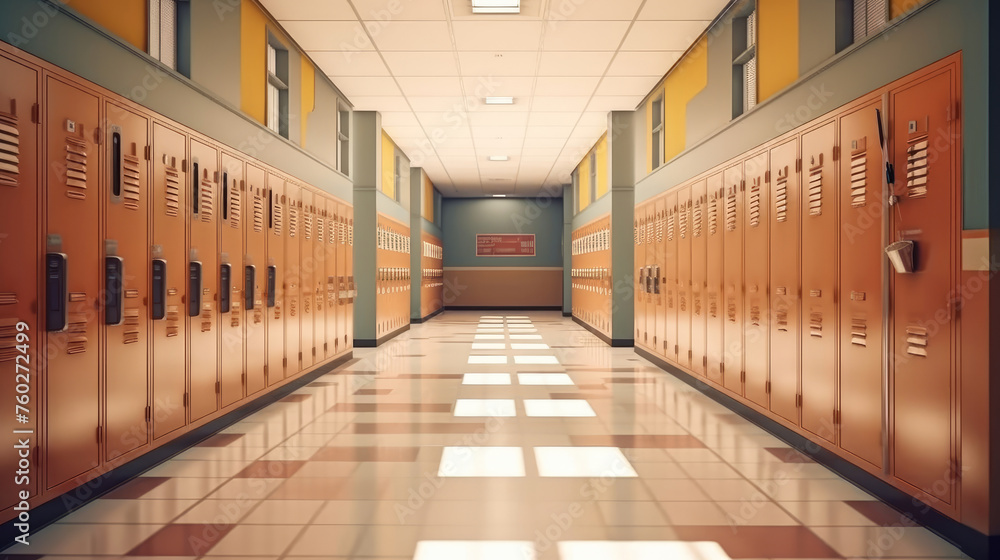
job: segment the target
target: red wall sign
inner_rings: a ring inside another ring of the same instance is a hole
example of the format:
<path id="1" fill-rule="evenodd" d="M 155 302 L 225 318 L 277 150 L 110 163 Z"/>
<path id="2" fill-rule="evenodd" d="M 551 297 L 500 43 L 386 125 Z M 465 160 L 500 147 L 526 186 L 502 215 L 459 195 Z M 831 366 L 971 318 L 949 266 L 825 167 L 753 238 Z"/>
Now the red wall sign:
<path id="1" fill-rule="evenodd" d="M 535 256 L 535 234 L 477 234 L 477 256 L 492 257 Z"/>

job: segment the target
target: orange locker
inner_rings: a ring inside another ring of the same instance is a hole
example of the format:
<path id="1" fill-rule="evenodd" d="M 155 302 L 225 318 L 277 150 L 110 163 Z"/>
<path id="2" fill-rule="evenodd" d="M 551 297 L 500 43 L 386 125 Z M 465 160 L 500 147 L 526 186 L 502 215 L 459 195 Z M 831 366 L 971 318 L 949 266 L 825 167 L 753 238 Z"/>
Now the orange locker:
<path id="1" fill-rule="evenodd" d="M 312 269 L 312 292 L 314 308 L 314 329 L 313 333 L 314 361 L 318 363 L 325 361 L 329 349 L 326 340 L 326 286 L 326 245 L 325 241 L 327 236 L 325 198 L 316 192 L 313 203 L 314 219 L 314 240 L 312 251 L 314 262 Z"/>
<path id="2" fill-rule="evenodd" d="M 348 304 L 349 298 L 349 270 L 347 264 L 347 243 L 348 239 L 347 232 L 347 208 L 346 204 L 335 203 L 338 219 L 337 228 L 338 232 L 337 239 L 338 300 L 337 329 L 341 349 L 345 349 L 349 346 L 348 333 L 348 326 L 350 317 Z"/>
<path id="3" fill-rule="evenodd" d="M 300 353 L 300 364 L 299 371 L 310 368 L 315 363 L 316 353 L 314 336 L 315 330 L 314 326 L 315 308 L 314 270 L 317 263 L 313 250 L 316 236 L 316 219 L 313 193 L 303 186 L 300 191 L 301 209 L 300 260 L 299 269 L 300 319 L 299 323 L 300 327 L 299 343 Z"/>
<path id="4" fill-rule="evenodd" d="M 634 224 L 634 267 L 635 271 L 634 284 L 634 301 L 635 345 L 646 347 L 643 337 L 645 333 L 645 275 L 646 271 L 645 250 L 645 204 L 635 207 Z"/>
<path id="5" fill-rule="evenodd" d="M 108 101 L 105 106 L 105 161 L 107 166 L 102 196 L 105 208 L 104 275 L 105 413 L 106 461 L 144 446 L 149 441 L 147 408 L 149 397 L 148 347 L 149 343 L 148 304 L 149 288 L 148 243 L 149 203 L 149 121 L 146 117 Z"/>
<path id="6" fill-rule="evenodd" d="M 840 117 L 841 156 L 839 160 L 840 252 L 840 284 L 841 290 L 839 354 L 840 364 L 839 396 L 840 406 L 840 444 L 842 448 L 865 460 L 878 469 L 883 464 L 882 393 L 882 376 L 883 362 L 882 293 L 884 232 L 882 206 L 882 156 L 878 138 L 877 111 L 883 105 L 877 97 L 869 103 Z"/>
<path id="7" fill-rule="evenodd" d="M 344 205 L 344 210 L 346 214 L 347 227 L 345 231 L 346 235 L 346 249 L 344 261 L 348 280 L 348 292 L 347 307 L 345 311 L 345 317 L 346 327 L 344 335 L 347 349 L 352 349 L 354 340 L 354 302 L 357 292 L 357 288 L 355 280 L 353 255 L 354 251 L 354 215 L 353 208 L 349 205 Z"/>
<path id="8" fill-rule="evenodd" d="M 837 330 L 837 244 L 838 239 L 836 165 L 833 157 L 836 140 L 836 123 L 828 122 L 803 134 L 801 138 L 802 162 L 802 307 L 802 427 L 831 442 L 835 439 L 834 420 L 837 356 L 836 336 Z"/>
<path id="9" fill-rule="evenodd" d="M 217 305 L 220 270 L 218 221 L 221 207 L 224 202 L 219 191 L 219 153 L 215 148 L 192 138 L 190 144 L 191 164 L 190 168 L 188 212 L 190 225 L 187 302 L 186 302 L 189 331 L 189 389 L 188 406 L 192 423 L 219 409 L 219 355 L 217 325 L 219 319 Z"/>
<path id="10" fill-rule="evenodd" d="M 691 215 L 692 207 L 690 186 L 679 188 L 676 197 L 677 219 L 677 246 L 676 250 L 677 270 L 676 338 L 675 355 L 675 360 L 685 368 L 690 368 L 692 355 L 691 344 L 691 252 L 692 248 L 691 239 L 692 234 Z"/>
<path id="11" fill-rule="evenodd" d="M 678 343 L 677 330 L 677 321 L 679 290 L 677 255 L 678 245 L 678 219 L 677 196 L 676 192 L 672 192 L 658 198 L 662 203 L 665 234 L 662 247 L 664 271 L 661 275 L 665 284 L 665 303 L 663 307 L 663 341 L 658 352 L 671 361 L 677 362 Z"/>
<path id="12" fill-rule="evenodd" d="M 100 235 L 100 162 L 98 145 L 99 101 L 98 96 L 49 76 L 46 81 L 45 118 L 47 129 L 47 173 L 45 186 L 47 227 L 44 299 L 45 328 L 48 332 L 46 367 L 46 482 L 50 489 L 89 471 L 101 463 L 100 386 L 100 321 L 102 278 Z"/>
<path id="13" fill-rule="evenodd" d="M 799 305 L 800 183 L 797 171 L 798 153 L 798 139 L 794 138 L 770 149 L 769 176 L 770 195 L 768 220 L 770 224 L 770 310 L 769 333 L 770 361 L 770 410 L 793 424 L 799 424 L 798 394 L 799 390 L 800 309 Z"/>
<path id="14" fill-rule="evenodd" d="M 894 311 L 890 347 L 895 357 L 891 398 L 892 449 L 891 468 L 894 476 L 946 503 L 954 503 L 953 485 L 937 482 L 955 479 L 955 364 L 956 348 L 955 295 L 956 273 L 961 267 L 956 248 L 956 235 L 961 227 L 955 202 L 959 193 L 957 155 L 962 153 L 958 141 L 962 129 L 956 112 L 957 69 L 954 64 L 926 78 L 891 91 L 889 97 L 891 117 L 892 160 L 896 171 L 895 193 L 900 200 L 893 212 L 890 231 L 898 232 L 916 244 L 914 274 L 891 273 L 891 307 Z"/>
<path id="15" fill-rule="evenodd" d="M 286 181 L 284 198 L 288 214 L 288 224 L 284 241 L 284 294 L 287 313 L 285 319 L 285 377 L 292 377 L 298 374 L 302 369 L 301 326 L 301 264 L 300 255 L 302 231 L 302 215 L 301 186 Z"/>
<path id="16" fill-rule="evenodd" d="M 244 222 L 244 310 L 243 321 L 244 327 L 246 394 L 251 395 L 261 390 L 266 386 L 267 344 L 266 338 L 267 328 L 267 280 L 268 272 L 266 252 L 268 219 L 266 177 L 264 170 L 249 163 L 246 167 L 245 189 L 245 200 L 248 205 Z"/>
<path id="17" fill-rule="evenodd" d="M 267 384 L 272 385 L 283 380 L 286 374 L 285 345 L 285 320 L 287 315 L 284 286 L 286 273 L 284 245 L 288 219 L 287 201 L 285 197 L 285 181 L 279 176 L 267 173 L 268 210 L 267 239 L 266 245 L 267 257 L 267 269 L 264 281 L 266 298 L 267 349 Z"/>
<path id="18" fill-rule="evenodd" d="M 724 170 L 725 204 L 724 223 L 723 309 L 724 323 L 723 375 L 725 387 L 731 391 L 743 395 L 743 351 L 744 347 L 743 280 L 744 263 L 743 258 L 744 210 L 743 168 L 741 163 Z"/>
<path id="19" fill-rule="evenodd" d="M 38 73 L 33 69 L 0 56 L 0 73 L 4 78 L 0 83 L 0 222 L 5 225 L 0 246 L 0 262 L 5 263 L 5 273 L 0 275 L 0 375 L 5 381 L 0 387 L 0 398 L 6 406 L 22 405 L 33 411 L 37 409 L 41 348 L 44 339 L 36 313 L 39 262 L 38 255 L 40 231 L 38 225 L 38 169 L 39 129 L 32 116 L 33 107 L 38 102 Z M 15 420 L 15 410 L 8 409 L 0 421 L 0 443 L 6 451 L 0 455 L 0 468 L 11 477 L 18 469 L 18 454 L 12 451 L 21 437 L 12 430 L 37 430 L 37 414 L 28 414 L 28 422 L 22 424 Z M 31 477 L 30 486 L 15 485 L 12 480 L 0 487 L 0 511 L 12 506 L 19 502 L 17 495 L 20 490 L 28 490 L 34 496 L 38 490 L 38 477 Z"/>
<path id="20" fill-rule="evenodd" d="M 692 204 L 691 217 L 691 285 L 691 369 L 701 375 L 705 376 L 707 361 L 706 354 L 707 314 L 706 301 L 707 237 L 706 225 L 707 195 L 707 184 L 705 180 L 700 180 L 691 187 Z"/>
<path id="21" fill-rule="evenodd" d="M 338 292 L 339 288 L 337 262 L 337 258 L 339 250 L 339 216 L 337 210 L 338 206 L 334 200 L 327 198 L 325 202 L 326 242 L 324 247 L 325 257 L 324 287 L 326 291 L 325 320 L 326 324 L 325 337 L 326 357 L 330 358 L 339 354 L 342 347 L 338 322 L 338 315 L 340 311 Z"/>
<path id="22" fill-rule="evenodd" d="M 221 406 L 226 407 L 244 398 L 244 323 L 245 319 L 244 306 L 244 223 L 246 216 L 247 199 L 245 190 L 244 161 L 223 152 L 222 159 L 221 193 L 219 208 L 221 214 L 219 222 L 220 242 L 219 289 L 218 287 L 220 373 L 221 381 Z"/>
<path id="23" fill-rule="evenodd" d="M 664 197 L 656 197 L 653 207 L 652 243 L 647 246 L 647 251 L 652 248 L 652 259 L 647 252 L 647 258 L 652 266 L 650 273 L 652 284 L 652 304 L 646 309 L 653 315 L 647 318 L 647 326 L 652 328 L 652 336 L 651 347 L 656 354 L 665 355 L 667 326 L 666 289 L 665 283 L 666 271 L 672 264 L 666 257 L 665 225 L 666 219 L 666 203 Z"/>
<path id="24" fill-rule="evenodd" d="M 767 182 L 768 155 L 766 151 L 744 161 L 745 206 L 744 211 L 745 290 L 744 313 L 744 345 L 745 397 L 764 408 L 768 407 L 769 380 L 768 376 L 769 322 L 768 274 L 769 270 L 768 250 L 769 246 L 768 227 L 768 215 L 769 194 Z"/>
<path id="25" fill-rule="evenodd" d="M 187 313 L 184 307 L 188 273 L 187 237 L 186 218 L 188 211 L 186 136 L 154 121 L 153 128 L 153 157 L 152 214 L 153 232 L 150 269 L 151 279 L 150 317 L 152 321 L 153 424 L 154 440 L 186 425 L 186 365 Z"/>
<path id="26" fill-rule="evenodd" d="M 724 334 L 725 330 L 724 315 L 724 256 L 725 206 L 726 200 L 723 173 L 718 173 L 707 178 L 706 185 L 707 197 L 706 284 L 706 377 L 715 383 L 723 385 L 724 356 Z"/>

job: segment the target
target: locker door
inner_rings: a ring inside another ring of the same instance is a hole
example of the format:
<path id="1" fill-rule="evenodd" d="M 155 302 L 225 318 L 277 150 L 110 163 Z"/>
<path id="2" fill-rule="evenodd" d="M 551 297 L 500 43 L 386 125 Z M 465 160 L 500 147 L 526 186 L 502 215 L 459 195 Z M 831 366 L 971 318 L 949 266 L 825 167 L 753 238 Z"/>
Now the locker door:
<path id="1" fill-rule="evenodd" d="M 769 203 L 767 178 L 768 164 L 768 153 L 764 152 L 744 161 L 745 199 L 744 219 L 745 229 L 745 258 L 744 262 L 746 294 L 744 305 L 744 349 L 745 397 L 764 408 L 768 407 L 769 300 L 768 273 L 769 269 L 768 252 L 769 243 L 768 230 Z"/>
<path id="2" fill-rule="evenodd" d="M 48 245 L 46 259 L 45 317 L 48 337 L 46 416 L 47 420 L 46 481 L 50 489 L 101 464 L 99 437 L 100 422 L 99 359 L 100 349 L 98 313 L 103 272 L 100 245 L 99 150 L 95 143 L 99 117 L 99 102 L 96 96 L 50 77 L 46 80 L 47 166 L 46 196 Z"/>
<path id="3" fill-rule="evenodd" d="M 723 375 L 725 387 L 738 394 L 743 395 L 742 373 L 743 369 L 744 328 L 743 305 L 743 247 L 744 213 L 743 171 L 742 163 L 724 170 L 725 203 L 724 222 L 724 250 L 722 311 L 724 319 Z"/>
<path id="4" fill-rule="evenodd" d="M 107 445 L 104 456 L 109 460 L 145 445 L 149 440 L 146 411 L 149 393 L 148 345 L 149 333 L 147 301 L 149 293 L 148 239 L 149 205 L 149 163 L 146 150 L 149 146 L 149 122 L 147 118 L 112 103 L 107 103 L 104 152 L 107 168 L 105 188 L 101 195 L 106 211 L 104 286 L 105 294 L 104 332 L 106 370 L 105 407 Z"/>
<path id="5" fill-rule="evenodd" d="M 17 403 L 16 398 L 26 395 L 29 409 L 38 399 L 37 389 L 40 380 L 38 358 L 43 336 L 36 311 L 39 262 L 38 253 L 40 233 L 38 221 L 38 161 L 39 139 L 38 125 L 32 122 L 33 107 L 38 101 L 38 75 L 35 70 L 0 56 L 0 73 L 4 78 L 0 83 L 0 223 L 5 224 L 0 247 L 0 262 L 19 272 L 0 274 L 0 375 L 5 381 L 0 387 L 0 400 L 13 408 Z M 0 455 L 0 469 L 11 474 L 18 470 L 18 455 L 11 451 L 19 438 L 12 430 L 37 430 L 37 415 L 29 414 L 27 423 L 16 422 L 14 411 L 9 409 L 0 419 L 0 443 L 6 451 Z M 8 483 L 0 486 L 0 511 L 20 502 L 17 495 L 20 490 L 28 490 L 32 496 L 37 494 L 39 477 L 31 477 L 30 487 Z"/>
<path id="6" fill-rule="evenodd" d="M 153 233 L 150 268 L 152 297 L 150 306 L 152 323 L 153 423 L 154 440 L 186 425 L 186 367 L 187 311 L 184 305 L 184 295 L 187 291 L 188 257 L 186 249 L 188 194 L 187 187 L 186 136 L 154 122 L 153 129 L 153 174 L 152 215 Z"/>
<path id="7" fill-rule="evenodd" d="M 841 149 L 839 180 L 841 291 L 839 355 L 840 361 L 840 443 L 842 448 L 878 467 L 882 467 L 882 359 L 882 274 L 883 252 L 882 175 L 882 156 L 878 138 L 877 111 L 881 106 L 880 99 L 840 117 Z"/>
<path id="8" fill-rule="evenodd" d="M 221 253 L 219 296 L 219 349 L 221 356 L 221 406 L 226 407 L 241 400 L 244 396 L 245 387 L 244 368 L 245 270 L 244 263 L 244 225 L 247 215 L 244 209 L 248 207 L 243 161 L 228 154 L 222 153 L 222 167 L 219 228 L 220 232 Z"/>
<path id="9" fill-rule="evenodd" d="M 708 200 L 707 231 L 706 288 L 707 295 L 706 332 L 706 358 L 707 362 L 706 375 L 710 380 L 718 384 L 723 384 L 724 356 L 724 278 L 723 274 L 724 255 L 725 207 L 726 200 L 723 174 L 719 173 L 708 178 L 706 187 Z"/>
<path id="10" fill-rule="evenodd" d="M 707 233 L 706 229 L 707 183 L 703 179 L 692 186 L 692 216 L 691 232 L 692 238 L 691 261 L 691 318 L 691 348 L 692 352 L 691 367 L 696 373 L 704 376 L 706 372 L 706 311 L 706 285 Z"/>
<path id="11" fill-rule="evenodd" d="M 771 398 L 770 410 L 796 425 L 799 421 L 798 397 L 799 391 L 799 350 L 800 346 L 799 287 L 800 200 L 799 175 L 796 171 L 798 156 L 798 139 L 793 139 L 770 149 L 770 195 L 768 220 L 770 224 L 770 299 L 771 319 L 769 329 Z"/>
<path id="12" fill-rule="evenodd" d="M 349 347 L 348 332 L 349 321 L 348 312 L 348 276 L 349 272 L 347 266 L 347 222 L 346 218 L 347 206 L 336 202 L 337 214 L 337 252 L 338 304 L 337 327 L 339 347 L 343 351 Z"/>
<path id="13" fill-rule="evenodd" d="M 833 157 L 836 135 L 835 123 L 831 122 L 804 134 L 801 138 L 802 146 L 802 334 L 802 426 L 811 432 L 832 442 L 835 438 L 834 420 L 836 376 L 837 264 L 836 260 L 838 232 L 835 173 L 836 167 Z"/>
<path id="14" fill-rule="evenodd" d="M 667 326 L 666 289 L 665 281 L 667 268 L 672 265 L 666 254 L 665 225 L 666 199 L 661 196 L 656 199 L 653 205 L 652 245 L 651 245 L 653 256 L 651 263 L 653 267 L 651 272 L 652 276 L 653 305 L 651 306 L 652 316 L 646 322 L 653 324 L 651 347 L 657 354 L 666 355 Z"/>
<path id="15" fill-rule="evenodd" d="M 267 384 L 272 385 L 283 380 L 285 376 L 285 320 L 286 316 L 284 287 L 286 274 L 284 241 L 287 228 L 287 202 L 285 198 L 285 181 L 278 176 L 267 173 L 268 208 L 267 239 L 266 245 L 268 266 L 264 278 L 267 332 Z"/>
<path id="16" fill-rule="evenodd" d="M 220 190 L 219 153 L 215 148 L 193 139 L 190 143 L 191 161 L 189 180 L 189 199 L 190 233 L 187 299 L 186 303 L 189 329 L 189 400 L 190 420 L 194 422 L 219 409 L 219 351 L 217 334 L 218 314 L 218 297 L 220 261 L 218 237 L 218 226 L 223 202 Z"/>
<path id="17" fill-rule="evenodd" d="M 311 191 L 303 187 L 300 195 L 302 204 L 301 209 L 302 232 L 300 238 L 300 300 L 301 304 L 300 327 L 300 343 L 301 361 L 300 370 L 309 369 L 315 362 L 316 352 L 314 336 L 315 330 L 314 326 L 315 308 L 314 297 L 315 293 L 314 282 L 316 258 L 313 252 L 316 235 L 316 217 L 314 207 L 314 197 Z"/>
<path id="18" fill-rule="evenodd" d="M 354 275 L 354 263 L 353 259 L 354 247 L 354 215 L 353 208 L 349 205 L 345 205 L 345 209 L 347 224 L 346 233 L 347 237 L 346 244 L 345 265 L 348 277 L 349 295 L 347 307 L 345 315 L 346 319 L 346 331 L 345 338 L 348 349 L 352 349 L 354 345 L 354 299 L 357 293 L 357 288 Z"/>
<path id="19" fill-rule="evenodd" d="M 326 358 L 338 356 L 342 347 L 340 343 L 338 325 L 338 314 L 340 310 L 338 302 L 338 293 L 339 287 L 337 278 L 339 273 L 337 268 L 338 240 L 338 218 L 336 202 L 330 199 L 325 200 L 327 234 L 325 248 L 325 295 L 326 299 L 325 312 L 326 329 L 325 334 Z"/>
<path id="20" fill-rule="evenodd" d="M 303 217 L 302 212 L 301 187 L 286 181 L 284 198 L 287 202 L 288 222 L 285 238 L 285 268 L 284 285 L 287 314 L 285 321 L 285 377 L 295 377 L 302 369 L 301 328 L 301 259 L 300 255 Z"/>
<path id="21" fill-rule="evenodd" d="M 327 236 L 325 200 L 318 192 L 314 197 L 315 232 L 312 253 L 315 263 L 313 270 L 312 290 L 314 305 L 314 338 L 315 356 L 314 361 L 318 363 L 326 360 L 329 349 L 326 340 L 326 241 Z"/>
<path id="22" fill-rule="evenodd" d="M 645 245 L 644 241 L 645 229 L 645 204 L 635 207 L 634 222 L 634 301 L 635 345 L 646 347 L 643 337 L 645 331 L 645 306 L 644 301 L 645 279 Z"/>
<path id="23" fill-rule="evenodd" d="M 691 344 L 691 249 L 692 226 L 691 213 L 692 209 L 691 198 L 691 189 L 688 185 L 679 189 L 677 193 L 677 299 L 676 314 L 677 318 L 676 343 L 676 361 L 685 368 L 690 368 L 692 355 Z"/>
<path id="24" fill-rule="evenodd" d="M 245 192 L 248 209 L 247 217 L 244 221 L 244 255 L 245 302 L 244 325 L 246 394 L 251 395 L 263 389 L 266 385 L 265 369 L 267 362 L 266 319 L 267 311 L 267 263 L 266 252 L 268 211 L 265 171 L 248 163 L 246 167 Z"/>
<path id="25" fill-rule="evenodd" d="M 892 472 L 898 478 L 949 504 L 954 498 L 952 485 L 941 485 L 935 481 L 954 478 L 955 451 L 954 364 L 956 331 L 953 304 L 956 271 L 961 270 L 955 248 L 957 233 L 961 226 L 955 205 L 958 189 L 956 158 L 961 153 L 960 142 L 961 124 L 955 116 L 957 80 L 955 67 L 950 68 L 918 83 L 908 85 L 890 93 L 892 154 L 897 178 L 895 190 L 900 200 L 889 231 L 901 231 L 916 243 L 915 274 L 892 274 L 893 344 L 892 421 Z M 942 309 L 947 311 L 947 320 L 941 320 Z"/>
<path id="26" fill-rule="evenodd" d="M 661 276 L 665 279 L 664 332 L 664 338 L 660 352 L 669 360 L 676 363 L 678 348 L 677 321 L 678 299 L 679 295 L 677 255 L 678 247 L 678 219 L 677 196 L 675 191 L 662 197 L 664 226 L 663 262 L 665 271 Z"/>

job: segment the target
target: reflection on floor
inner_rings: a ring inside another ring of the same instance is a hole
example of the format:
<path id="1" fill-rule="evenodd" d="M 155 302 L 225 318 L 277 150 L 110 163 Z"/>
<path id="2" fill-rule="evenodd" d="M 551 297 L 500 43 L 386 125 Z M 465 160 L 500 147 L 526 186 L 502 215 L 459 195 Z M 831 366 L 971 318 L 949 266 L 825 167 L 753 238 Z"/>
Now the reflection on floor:
<path id="1" fill-rule="evenodd" d="M 393 558 L 427 560 L 552 560 L 786 558 L 961 558 L 959 551 L 865 493 L 626 349 L 611 349 L 558 313 L 516 315 L 448 312 L 375 350 L 356 350 L 356 360 L 190 449 L 36 535 L 30 549 L 8 552 L 85 557 Z"/>

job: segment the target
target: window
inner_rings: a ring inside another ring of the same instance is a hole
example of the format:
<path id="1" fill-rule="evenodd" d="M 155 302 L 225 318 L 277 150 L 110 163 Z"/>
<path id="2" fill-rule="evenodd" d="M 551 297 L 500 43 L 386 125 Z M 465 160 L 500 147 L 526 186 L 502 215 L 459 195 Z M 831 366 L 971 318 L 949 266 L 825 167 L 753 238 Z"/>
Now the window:
<path id="1" fill-rule="evenodd" d="M 394 198 L 398 203 L 401 199 L 402 184 L 401 167 L 401 156 L 397 153 L 394 157 Z"/>
<path id="2" fill-rule="evenodd" d="M 267 127 L 285 138 L 289 138 L 288 125 L 288 50 L 270 34 L 267 46 Z"/>
<path id="3" fill-rule="evenodd" d="M 349 109 L 341 107 L 338 111 L 337 153 L 337 168 L 341 173 L 350 176 L 350 135 L 351 125 L 350 120 L 351 114 Z"/>
<path id="4" fill-rule="evenodd" d="M 597 180 L 598 176 L 597 169 L 597 155 L 595 150 L 589 155 L 590 163 L 590 198 L 591 202 L 596 201 L 597 195 Z"/>
<path id="5" fill-rule="evenodd" d="M 888 2 L 885 0 L 854 0 L 853 13 L 853 40 L 857 42 L 877 33 L 883 29 L 888 22 L 889 10 Z"/>
<path id="6" fill-rule="evenodd" d="M 734 18 L 733 33 L 734 51 L 739 53 L 733 61 L 733 119 L 751 110 L 756 106 L 758 93 L 756 45 L 757 31 L 755 6 L 751 4 L 747 8 L 746 16 Z"/>
<path id="7" fill-rule="evenodd" d="M 190 55 L 189 51 L 190 35 L 190 2 L 186 0 L 148 0 L 149 46 L 149 55 L 162 63 L 186 76 L 190 76 Z"/>
<path id="8" fill-rule="evenodd" d="M 651 108 L 652 114 L 651 148 L 652 154 L 652 168 L 656 169 L 663 163 L 664 145 L 664 113 L 663 96 L 653 101 Z"/>

